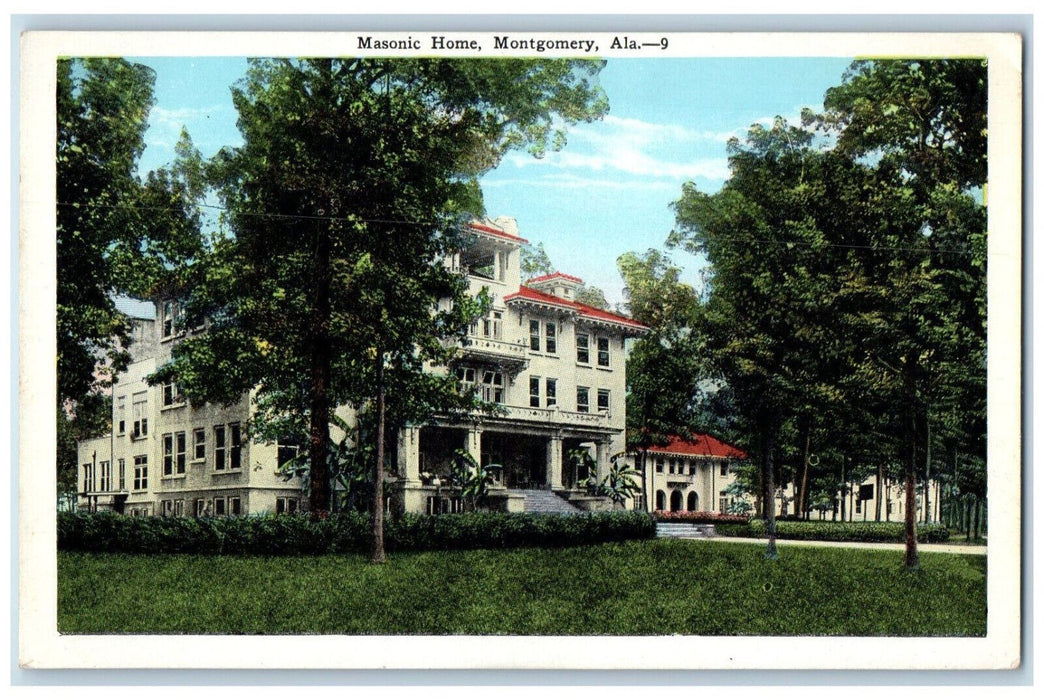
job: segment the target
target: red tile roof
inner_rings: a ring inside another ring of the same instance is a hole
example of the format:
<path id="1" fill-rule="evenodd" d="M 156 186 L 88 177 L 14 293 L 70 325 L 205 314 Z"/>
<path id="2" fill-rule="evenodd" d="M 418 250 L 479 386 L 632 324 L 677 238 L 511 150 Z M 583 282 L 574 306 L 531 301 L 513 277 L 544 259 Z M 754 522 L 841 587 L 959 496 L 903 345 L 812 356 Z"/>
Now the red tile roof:
<path id="1" fill-rule="evenodd" d="M 556 271 L 555 273 L 547 274 L 528 280 L 527 284 L 539 283 L 552 280 L 553 279 L 559 278 L 581 284 L 584 282 L 581 278 Z"/>
<path id="2" fill-rule="evenodd" d="M 506 303 L 516 299 L 520 299 L 562 307 L 576 311 L 583 317 L 615 323 L 639 330 L 648 330 L 648 327 L 630 318 L 583 304 L 577 303 L 521 285 L 518 292 L 503 297 Z"/>
<path id="3" fill-rule="evenodd" d="M 506 232 L 500 229 L 473 222 L 468 225 L 471 229 L 508 240 L 525 244 L 529 242 L 527 239 Z"/>
<path id="4" fill-rule="evenodd" d="M 707 434 L 694 433 L 692 440 L 685 440 L 677 436 L 673 436 L 670 442 L 665 446 L 650 446 L 647 451 L 654 453 L 666 453 L 708 457 L 728 457 L 740 459 L 745 459 L 749 456 L 742 450 Z"/>

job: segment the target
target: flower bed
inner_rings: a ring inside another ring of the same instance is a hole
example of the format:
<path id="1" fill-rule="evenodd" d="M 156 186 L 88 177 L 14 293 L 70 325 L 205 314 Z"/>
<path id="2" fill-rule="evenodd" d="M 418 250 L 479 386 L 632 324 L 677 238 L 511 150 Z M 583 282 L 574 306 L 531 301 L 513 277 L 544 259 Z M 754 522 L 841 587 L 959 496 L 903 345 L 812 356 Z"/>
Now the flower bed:
<path id="1" fill-rule="evenodd" d="M 659 510 L 653 512 L 653 517 L 656 522 L 678 522 L 702 524 L 720 524 L 724 523 L 747 524 L 749 520 L 747 516 L 706 511 L 665 511 Z"/>

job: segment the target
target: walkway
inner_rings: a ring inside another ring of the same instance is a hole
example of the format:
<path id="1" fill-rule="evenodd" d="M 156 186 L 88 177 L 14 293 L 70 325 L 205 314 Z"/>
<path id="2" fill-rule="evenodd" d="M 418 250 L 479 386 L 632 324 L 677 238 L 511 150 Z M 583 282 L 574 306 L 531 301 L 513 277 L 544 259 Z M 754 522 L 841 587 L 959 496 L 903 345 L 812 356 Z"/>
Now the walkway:
<path id="1" fill-rule="evenodd" d="M 905 547 L 903 543 L 845 542 L 777 539 L 777 548 L 782 549 L 792 546 L 834 547 L 904 551 Z M 918 543 L 918 552 L 929 553 L 943 553 L 977 555 L 986 555 L 987 547 L 983 545 L 962 545 L 941 543 L 937 544 Z M 715 536 L 701 541 L 718 541 L 755 544 L 764 546 L 768 543 L 766 538 L 752 538 Z"/>

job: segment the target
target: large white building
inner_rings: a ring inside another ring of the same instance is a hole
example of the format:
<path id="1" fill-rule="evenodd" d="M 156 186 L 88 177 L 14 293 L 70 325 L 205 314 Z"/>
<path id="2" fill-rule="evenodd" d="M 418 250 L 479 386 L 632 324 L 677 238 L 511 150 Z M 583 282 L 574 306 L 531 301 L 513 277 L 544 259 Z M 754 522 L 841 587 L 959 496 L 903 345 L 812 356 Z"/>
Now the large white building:
<path id="1" fill-rule="evenodd" d="M 587 494 L 570 454 L 583 449 L 594 458 L 597 480 L 607 473 L 612 456 L 625 452 L 625 372 L 627 340 L 648 330 L 634 320 L 575 301 L 583 280 L 558 272 L 521 283 L 521 248 L 526 242 L 511 219 L 471 224 L 472 243 L 446 262 L 467 276 L 472 294 L 486 288 L 493 302 L 489 314 L 472 325 L 467 341 L 450 368 L 464 388 L 471 388 L 502 409 L 496 413 L 476 415 L 463 425 L 437 417 L 401 430 L 395 449 L 389 508 L 416 513 L 454 511 L 461 503 L 448 478 L 456 450 L 464 450 L 482 465 L 499 465 L 491 495 L 492 507 L 509 511 L 596 509 L 608 507 L 607 500 Z M 239 404 L 228 408 L 210 405 L 194 406 L 184 401 L 174 385 L 149 387 L 143 379 L 167 361 L 177 340 L 176 304 L 158 303 L 156 319 L 137 321 L 133 363 L 114 389 L 112 434 L 79 443 L 79 506 L 88 509 L 110 509 L 135 515 L 231 515 L 268 512 L 292 512 L 306 506 L 300 481 L 285 481 L 276 471 L 287 456 L 276 445 L 249 441 L 244 429 L 251 416 L 251 396 L 245 393 Z"/>

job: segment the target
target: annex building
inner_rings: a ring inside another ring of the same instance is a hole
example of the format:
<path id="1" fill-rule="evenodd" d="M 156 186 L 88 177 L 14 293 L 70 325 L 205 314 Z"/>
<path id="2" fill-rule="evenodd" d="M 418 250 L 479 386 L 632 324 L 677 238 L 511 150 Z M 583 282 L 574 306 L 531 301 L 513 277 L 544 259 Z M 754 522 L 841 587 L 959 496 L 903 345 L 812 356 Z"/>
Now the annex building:
<path id="1" fill-rule="evenodd" d="M 606 475 L 612 457 L 625 452 L 625 378 L 628 339 L 643 335 L 648 328 L 627 317 L 579 303 L 575 298 L 583 280 L 560 272 L 521 282 L 521 247 L 526 243 L 512 218 L 470 224 L 471 244 L 445 262 L 467 276 L 472 294 L 487 289 L 493 304 L 487 316 L 475 322 L 452 367 L 462 388 L 477 391 L 484 400 L 502 406 L 496 415 L 476 415 L 464 425 L 433 415 L 429 421 L 402 429 L 392 450 L 389 509 L 417 513 L 453 512 L 461 506 L 448 478 L 456 450 L 465 450 L 481 465 L 500 465 L 490 494 L 493 508 L 514 512 L 595 510 L 610 507 L 606 499 L 588 495 L 571 453 L 583 449 L 593 458 L 598 480 Z M 250 441 L 245 429 L 253 411 L 249 392 L 235 406 L 190 405 L 173 384 L 151 387 L 144 379 L 169 360 L 180 335 L 177 303 L 157 302 L 155 319 L 135 319 L 133 362 L 113 389 L 112 433 L 78 443 L 78 508 L 115 511 L 136 515 L 234 515 L 293 512 L 307 506 L 301 482 L 282 478 L 276 470 L 291 454 L 278 445 Z"/>

